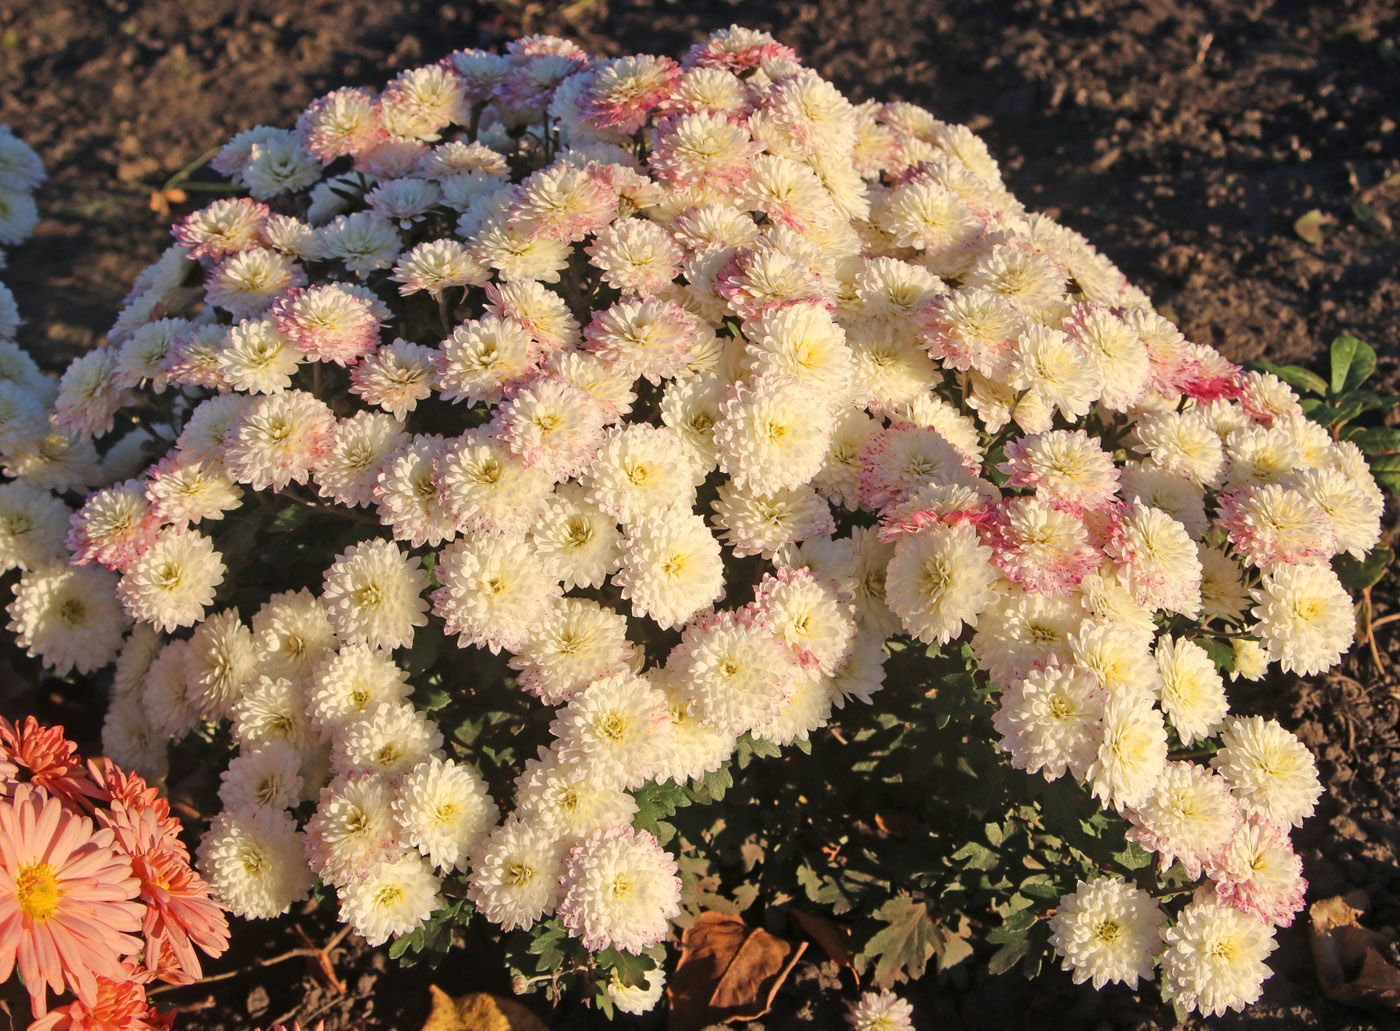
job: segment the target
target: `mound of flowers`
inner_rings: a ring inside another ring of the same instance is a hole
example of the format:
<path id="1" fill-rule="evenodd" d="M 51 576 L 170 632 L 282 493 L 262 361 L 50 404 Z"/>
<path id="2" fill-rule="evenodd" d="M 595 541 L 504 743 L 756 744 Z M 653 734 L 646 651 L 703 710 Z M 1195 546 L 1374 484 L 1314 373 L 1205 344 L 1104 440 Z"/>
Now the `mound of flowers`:
<path id="1" fill-rule="evenodd" d="M 683 913 L 682 870 L 638 805 L 663 785 L 708 802 L 707 779 L 742 754 L 793 747 L 907 687 L 884 677 L 889 656 L 961 661 L 992 710 L 997 747 L 1025 773 L 1076 782 L 1112 820 L 1095 825 L 1156 858 L 1155 869 L 1095 870 L 1056 906 L 1050 943 L 1078 982 L 1160 981 L 1182 1009 L 1216 1013 L 1258 998 L 1274 933 L 1302 907 L 1301 865 L 1288 840 L 1321 792 L 1307 748 L 1277 722 L 1230 713 L 1224 675 L 1316 674 L 1338 663 L 1356 628 L 1333 556 L 1363 556 L 1378 543 L 1382 499 L 1360 450 L 1309 420 L 1289 385 L 1190 342 L 1084 238 L 1015 200 L 980 138 L 909 103 L 851 103 L 771 36 L 732 27 L 673 59 L 647 55 L 601 59 L 560 38 L 532 37 L 402 72 L 381 90 L 338 89 L 312 103 L 292 127 L 242 131 L 211 162 L 235 192 L 181 219 L 167 253 L 139 276 L 104 345 L 72 363 L 51 406 L 13 375 L 0 520 L 9 567 L 21 568 L 9 625 L 23 647 L 59 673 L 116 666 L 103 746 L 114 759 L 159 780 L 173 746 L 229 758 L 197 863 L 222 902 L 240 917 L 275 917 L 322 882 L 356 932 L 400 951 L 471 917 L 534 935 L 532 951 L 591 974 L 621 1009 L 656 1003 L 669 924 Z"/>

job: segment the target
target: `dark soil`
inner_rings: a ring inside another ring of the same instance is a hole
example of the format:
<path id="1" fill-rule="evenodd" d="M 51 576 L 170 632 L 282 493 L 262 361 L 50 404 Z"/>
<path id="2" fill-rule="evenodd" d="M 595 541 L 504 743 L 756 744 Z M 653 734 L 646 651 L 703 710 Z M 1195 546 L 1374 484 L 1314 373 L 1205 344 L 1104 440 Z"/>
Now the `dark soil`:
<path id="1" fill-rule="evenodd" d="M 1400 238 L 1391 220 L 1400 220 L 1400 17 L 1395 0 L 1136 0 L 847 0 L 607 4 L 350 0 L 0 0 L 0 119 L 37 149 L 49 168 L 39 233 L 2 273 L 29 321 L 27 345 L 52 370 L 101 339 L 134 275 L 167 245 L 169 217 L 149 210 L 149 197 L 168 177 L 243 127 L 290 123 L 308 100 L 339 84 L 380 85 L 394 69 L 534 31 L 570 35 L 598 52 L 679 53 L 707 32 L 734 22 L 770 30 L 853 98 L 910 99 L 984 135 L 1015 194 L 1087 235 L 1195 339 L 1234 357 L 1316 364 L 1331 338 L 1345 331 L 1368 340 L 1381 355 L 1381 383 L 1393 393 L 1400 382 Z M 1400 926 L 1400 737 L 1400 635 L 1381 629 L 1384 671 L 1361 649 L 1332 677 L 1232 695 L 1238 708 L 1280 717 L 1315 750 L 1328 792 L 1317 815 L 1296 837 L 1316 899 L 1359 888 L 1369 893 L 1371 927 Z M 346 941 L 333 955 L 341 995 L 301 957 L 162 996 L 189 1007 L 176 1026 L 207 1031 L 264 1026 L 281 1017 L 326 1021 L 326 1030 L 419 1028 L 427 1011 L 426 984 L 508 991 L 484 942 L 454 952 L 439 972 L 401 971 L 381 953 Z M 924 1027 L 1163 1028 L 1175 1022 L 1155 991 L 1076 989 L 1057 971 L 1032 983 L 975 972 L 968 983 L 906 985 Z M 1345 1009 L 1324 1000 L 1311 968 L 1304 921 L 1281 935 L 1264 1001 L 1244 1014 L 1211 1022 L 1217 1027 L 1356 1029 L 1400 1027 L 1400 1017 Z M 233 950 L 209 970 L 223 972 L 303 946 L 297 925 L 318 945 L 336 932 L 324 914 L 238 927 Z M 805 963 L 766 1026 L 840 1027 L 836 972 Z M 8 696 L 5 709 L 36 710 L 92 727 L 84 699 Z M 1314 209 L 1330 219 L 1320 246 L 1298 237 L 1293 222 Z M 554 1028 L 595 1026 L 577 1011 L 550 1016 Z M 1394 583 L 1376 588 L 1378 614 L 1397 608 Z"/>

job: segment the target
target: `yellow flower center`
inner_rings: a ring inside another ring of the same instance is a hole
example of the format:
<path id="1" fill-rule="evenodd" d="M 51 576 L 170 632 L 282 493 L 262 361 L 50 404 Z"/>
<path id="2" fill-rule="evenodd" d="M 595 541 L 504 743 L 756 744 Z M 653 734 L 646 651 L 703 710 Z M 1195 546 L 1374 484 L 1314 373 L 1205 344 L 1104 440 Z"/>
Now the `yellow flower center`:
<path id="1" fill-rule="evenodd" d="M 21 912 L 32 921 L 43 923 L 51 919 L 57 910 L 61 894 L 56 873 L 52 866 L 45 862 L 33 862 L 21 866 L 16 879 L 16 888 L 18 903 Z"/>

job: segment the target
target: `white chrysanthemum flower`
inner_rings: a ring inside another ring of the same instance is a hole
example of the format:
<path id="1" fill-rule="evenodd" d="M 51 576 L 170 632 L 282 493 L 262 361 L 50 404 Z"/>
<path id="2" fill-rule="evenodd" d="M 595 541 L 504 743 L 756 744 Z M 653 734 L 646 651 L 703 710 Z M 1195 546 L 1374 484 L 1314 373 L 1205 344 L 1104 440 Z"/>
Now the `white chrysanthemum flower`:
<path id="1" fill-rule="evenodd" d="M 211 615 L 199 625 L 191 636 L 186 658 L 185 675 L 190 702 L 204 719 L 215 720 L 228 717 L 246 685 L 256 672 L 258 665 L 258 656 L 253 633 L 240 620 L 236 609 L 229 609 Z"/>
<path id="2" fill-rule="evenodd" d="M 216 361 L 217 371 L 228 385 L 236 390 L 258 394 L 275 394 L 290 388 L 292 375 L 302 361 L 290 338 L 279 329 L 271 317 L 245 319 L 229 328 L 225 344 L 217 353 Z"/>
<path id="3" fill-rule="evenodd" d="M 1201 543 L 1198 547 L 1198 555 L 1202 568 L 1202 618 L 1220 618 L 1229 623 L 1242 623 L 1253 599 L 1243 581 L 1241 564 L 1236 559 L 1217 548 Z"/>
<path id="4" fill-rule="evenodd" d="M 1275 720 L 1253 716 L 1228 718 L 1221 733 L 1222 747 L 1210 762 L 1230 784 L 1234 795 L 1245 812 L 1256 813 L 1282 826 L 1301 826 L 1304 819 L 1312 814 L 1322 790 L 1313 756 L 1300 740 Z"/>
<path id="5" fill-rule="evenodd" d="M 975 530 L 967 523 L 950 526 L 935 524 L 920 533 L 902 535 L 896 542 L 886 575 L 885 598 L 906 631 L 927 644 L 945 644 L 960 634 L 964 625 L 977 626 L 979 613 L 990 604 L 994 596 L 991 585 L 997 580 L 991 549 L 982 545 Z"/>
<path id="6" fill-rule="evenodd" d="M 1096 365 L 1089 361 L 1081 345 L 1059 330 L 1032 322 L 1017 342 L 1010 385 L 1027 396 L 1013 403 L 1011 413 L 1019 425 L 1031 430 L 1025 417 L 1038 402 L 1057 408 L 1066 419 L 1076 421 L 1085 416 L 1103 388 L 1103 381 Z M 1035 428 L 1049 430 L 1049 425 Z"/>
<path id="7" fill-rule="evenodd" d="M 530 529 L 530 539 L 535 551 L 562 575 L 564 589 L 601 586 L 608 575 L 616 571 L 620 564 L 622 535 L 616 519 L 586 499 L 584 488 L 574 482 L 559 485 L 548 499 L 546 510 Z"/>
<path id="8" fill-rule="evenodd" d="M 207 607 L 213 603 L 216 588 L 224 579 L 226 567 L 210 539 L 196 531 L 173 528 L 166 530 L 138 557 L 128 566 L 116 588 L 118 598 L 132 617 L 152 624 L 166 632 L 199 622 Z"/>
<path id="9" fill-rule="evenodd" d="M 516 780 L 516 808 L 514 816 L 567 841 L 575 842 L 597 831 L 630 824 L 637 811 L 637 803 L 631 794 L 594 777 L 589 765 L 561 760 L 558 752 L 541 749 L 539 759 L 527 760 L 524 771 Z"/>
<path id="10" fill-rule="evenodd" d="M 82 493 L 91 485 L 108 480 L 99 464 L 98 455 L 92 442 L 57 432 L 38 438 L 19 442 L 6 452 L 0 452 L 0 471 L 11 478 L 23 480 L 33 487 L 61 492 L 72 490 Z"/>
<path id="11" fill-rule="evenodd" d="M 1121 536 L 1105 545 L 1105 549 L 1116 561 L 1138 601 L 1149 609 L 1164 609 L 1194 617 L 1199 613 L 1201 570 L 1196 545 L 1183 525 L 1164 511 L 1135 504 L 1119 522 Z"/>
<path id="12" fill-rule="evenodd" d="M 554 483 L 576 476 L 592 462 L 603 440 L 605 424 L 609 421 L 601 402 L 581 388 L 563 379 L 543 376 L 531 382 L 498 408 L 495 423 L 500 437 L 527 467 L 535 467 Z"/>
<path id="13" fill-rule="evenodd" d="M 1168 762 L 1151 796 L 1128 815 L 1133 825 L 1127 837 L 1158 856 L 1159 871 L 1164 873 L 1179 860 L 1189 878 L 1200 878 L 1203 865 L 1210 863 L 1236 833 L 1239 821 L 1237 805 L 1231 796 L 1229 786 L 1221 776 L 1207 768 L 1190 762 Z"/>
<path id="14" fill-rule="evenodd" d="M 534 370 L 540 357 L 538 346 L 526 327 L 512 319 L 488 314 L 483 319 L 461 323 L 440 346 L 435 384 L 443 400 L 492 403 L 500 400 L 507 385 L 521 380 Z"/>
<path id="15" fill-rule="evenodd" d="M 151 664 L 164 646 L 164 637 L 149 624 L 139 623 L 132 628 L 123 645 L 115 663 L 112 688 L 112 699 L 139 696 L 147 672 Z"/>
<path id="16" fill-rule="evenodd" d="M 1151 797 L 1167 765 L 1167 734 L 1161 711 L 1153 706 L 1149 696 L 1134 692 L 1109 697 L 1105 702 L 1103 716 L 1103 737 L 1096 757 L 1087 772 L 1094 794 L 1104 805 L 1120 809 L 1142 805 Z"/>
<path id="17" fill-rule="evenodd" d="M 993 682 L 1007 684 L 1031 671 L 1038 664 L 1048 664 L 1052 658 L 1067 660 L 1070 655 L 1070 637 L 1084 621 L 1084 613 L 1073 599 L 1026 592 L 1015 585 L 999 584 L 992 600 L 980 616 L 971 644 L 980 669 L 984 670 Z"/>
<path id="18" fill-rule="evenodd" d="M 657 770 L 655 779 L 661 781 L 668 778 L 682 785 L 717 769 L 733 754 L 736 744 L 736 736 L 702 723 L 683 696 L 672 673 L 664 668 L 655 668 L 646 675 L 666 699 L 672 730 L 673 748 Z"/>
<path id="19" fill-rule="evenodd" d="M 655 222 L 638 218 L 627 218 L 615 222 L 603 229 L 586 249 L 592 265 L 601 270 L 603 281 L 624 295 L 646 296 L 655 294 L 670 284 L 679 273 L 683 252 L 667 231 Z"/>
<path id="20" fill-rule="evenodd" d="M 759 494 L 739 488 L 727 481 L 719 486 L 714 504 L 715 524 L 736 557 L 758 554 L 769 560 L 787 545 L 834 532 L 835 525 L 829 504 L 810 486 Z"/>
<path id="21" fill-rule="evenodd" d="M 723 612 L 701 620 L 688 627 L 667 659 L 666 670 L 680 697 L 692 715 L 706 725 L 735 736 L 775 718 L 794 689 L 795 681 L 806 676 L 792 652 L 770 629 L 749 612 Z"/>
<path id="22" fill-rule="evenodd" d="M 559 916 L 567 929 L 590 951 L 613 948 L 636 955 L 665 937 L 669 920 L 680 915 L 680 881 L 675 860 L 658 843 L 650 833 L 621 826 L 606 832 L 596 832 L 587 840 L 571 849 L 560 877 Z"/>
<path id="23" fill-rule="evenodd" d="M 518 652 L 533 633 L 551 618 L 562 591 L 559 579 L 540 556 L 522 540 L 500 537 L 458 538 L 440 552 L 435 574 L 442 586 L 431 594 L 433 611 L 444 620 L 446 632 L 459 636 L 459 646 L 476 645 L 497 653 L 502 649 Z"/>
<path id="24" fill-rule="evenodd" d="M 208 519 L 216 521 L 224 518 L 224 513 L 242 505 L 242 491 L 222 468 L 189 461 L 177 453 L 167 457 L 147 471 L 146 495 L 153 515 L 161 521 L 183 526 Z"/>
<path id="25" fill-rule="evenodd" d="M 320 164 L 303 146 L 296 133 L 289 131 L 281 131 L 266 136 L 251 145 L 247 161 L 242 166 L 239 176 L 254 198 L 265 199 L 282 193 L 300 191 L 317 182 L 322 174 Z"/>
<path id="26" fill-rule="evenodd" d="M 541 468 L 528 466 L 488 427 L 480 427 L 469 431 L 454 442 L 437 465 L 437 487 L 457 529 L 468 534 L 519 536 L 532 530 L 543 517 L 553 481 Z"/>
<path id="27" fill-rule="evenodd" d="M 851 400 L 860 407 L 887 409 L 912 402 L 933 390 L 941 380 L 936 366 L 911 335 L 885 319 L 868 319 L 846 325 L 846 340 L 852 355 Z"/>
<path id="28" fill-rule="evenodd" d="M 338 773 L 365 770 L 396 777 L 440 754 L 443 737 L 436 724 L 410 704 L 383 702 L 343 725 L 333 742 L 331 760 L 333 769 Z"/>
<path id="29" fill-rule="evenodd" d="M 111 432 L 115 415 L 128 396 L 117 383 L 116 354 L 111 347 L 98 347 L 74 359 L 62 374 L 53 412 L 54 423 L 58 428 L 82 437 L 89 437 Z M 0 416 L 0 443 L 4 443 L 12 426 L 19 432 L 26 421 L 22 416 L 17 420 L 11 416 Z M 0 338 L 4 337 L 3 295 L 0 295 Z"/>
<path id="30" fill-rule="evenodd" d="M 1219 1016 L 1231 1009 L 1240 1010 L 1259 999 L 1263 983 L 1272 973 L 1264 961 L 1276 948 L 1271 927 L 1258 918 L 1207 898 L 1191 902 L 1178 916 L 1176 923 L 1161 933 L 1166 946 L 1161 958 L 1164 998 L 1188 1012 L 1198 1012 L 1205 1016 Z"/>
<path id="31" fill-rule="evenodd" d="M 853 1031 L 913 1031 L 913 1006 L 908 1002 L 901 999 L 888 989 L 880 992 L 869 991 L 862 994 L 858 1001 L 849 1005 L 845 1019 Z"/>
<path id="32" fill-rule="evenodd" d="M 664 993 L 666 982 L 665 971 L 659 966 L 646 971 L 644 984 L 633 986 L 626 985 L 619 979 L 615 970 L 611 973 L 605 989 L 608 998 L 617 1011 L 632 1015 L 646 1014 L 654 1009 Z"/>
<path id="33" fill-rule="evenodd" d="M 147 717 L 138 691 L 122 695 L 114 695 L 104 717 L 101 732 L 102 754 L 124 769 L 133 772 L 151 782 L 163 780 L 168 771 L 168 752 L 166 738 L 156 733 Z"/>
<path id="34" fill-rule="evenodd" d="M 552 832 L 512 816 L 493 831 L 472 858 L 468 896 L 482 916 L 505 931 L 516 929 L 528 930 L 535 922 L 554 910 L 560 894 L 559 882 L 568 845 Z"/>
<path id="35" fill-rule="evenodd" d="M 274 595 L 254 615 L 251 626 L 259 652 L 260 672 L 270 677 L 300 680 L 309 675 L 314 663 L 336 645 L 336 639 L 320 597 L 304 589 Z"/>
<path id="36" fill-rule="evenodd" d="M 1163 511 L 1184 526 L 1191 537 L 1199 542 L 1209 529 L 1210 521 L 1206 513 L 1205 496 L 1199 486 L 1187 479 L 1165 471 L 1151 463 L 1130 462 L 1121 467 L 1122 486 L 1121 498 L 1140 507 L 1149 507 Z"/>
<path id="37" fill-rule="evenodd" d="M 802 486 L 820 470 L 829 444 L 833 419 L 825 400 L 800 381 L 779 375 L 758 380 L 751 388 L 739 387 L 720 407 L 721 416 L 713 431 L 719 468 L 730 475 L 737 485 L 765 493 Z"/>
<path id="38" fill-rule="evenodd" d="M 84 675 L 109 664 L 117 655 L 130 620 L 116 594 L 117 576 L 104 569 L 56 564 L 27 570 L 13 586 L 14 599 L 5 610 L 11 618 L 6 628 L 15 635 L 15 643 L 60 676 L 74 670 Z"/>
<path id="39" fill-rule="evenodd" d="M 834 407 L 843 404 L 850 392 L 852 380 L 852 355 L 845 338 L 845 332 L 821 304 L 804 302 L 767 311 L 746 323 L 745 331 L 749 338 L 744 359 L 744 367 L 755 375 L 780 374 L 799 379 Z"/>
<path id="40" fill-rule="evenodd" d="M 627 622 L 624 616 L 587 599 L 563 598 L 552 618 L 533 634 L 509 661 L 511 668 L 519 671 L 519 685 L 548 705 L 565 704 L 592 681 L 632 668 L 638 661 L 637 649 L 627 640 Z"/>
<path id="41" fill-rule="evenodd" d="M 1287 482 L 1305 463 L 1296 443 L 1288 435 L 1256 425 L 1247 424 L 1229 432 L 1224 441 L 1225 452 L 1228 460 L 1225 476 L 1226 487 L 1256 487 Z"/>
<path id="42" fill-rule="evenodd" d="M 350 271 L 363 276 L 377 269 L 389 267 L 401 251 L 401 239 L 392 222 L 368 211 L 362 211 L 347 215 L 339 215 L 318 230 L 318 247 L 324 256 L 342 261 Z"/>
<path id="43" fill-rule="evenodd" d="M 319 494 L 351 507 L 370 506 L 374 501 L 374 492 L 380 473 L 392 455 L 410 440 L 402 422 L 390 414 L 376 412 L 358 411 L 349 418 L 338 422 L 331 445 L 315 473 Z"/>
<path id="44" fill-rule="evenodd" d="M 391 343 L 381 346 L 352 369 L 350 392 L 359 396 L 365 403 L 379 406 L 399 420 L 417 408 L 419 402 L 431 397 L 438 353 L 432 348 L 395 338 Z"/>
<path id="45" fill-rule="evenodd" d="M 216 898 L 238 916 L 245 918 L 271 918 L 285 913 L 293 903 L 304 898 L 312 885 L 313 876 L 303 855 L 302 837 L 287 811 L 263 808 L 237 811 L 225 810 L 215 817 L 209 829 L 201 839 L 197 852 L 198 869 L 210 885 Z"/>
<path id="46" fill-rule="evenodd" d="M 1151 653 L 1152 636 L 1112 622 L 1101 622 L 1091 619 L 1083 622 L 1069 638 L 1069 650 L 1073 663 L 1091 672 L 1109 696 L 1130 695 L 1151 698 L 1158 692 L 1158 670 Z"/>
<path id="47" fill-rule="evenodd" d="M 448 505 L 445 491 L 437 472 L 449 447 L 439 435 L 420 435 L 398 449 L 383 466 L 374 493 L 380 522 L 389 527 L 395 539 L 414 547 L 434 547 L 456 536 L 456 526 Z"/>
<path id="48" fill-rule="evenodd" d="M 1326 566 L 1280 566 L 1264 576 L 1261 585 L 1249 592 L 1258 604 L 1251 611 L 1258 621 L 1257 631 L 1270 661 L 1278 661 L 1282 669 L 1306 676 L 1325 671 L 1338 663 L 1355 636 L 1355 615 L 1350 597 L 1333 570 Z"/>
<path id="49" fill-rule="evenodd" d="M 1322 565 L 1328 563 L 1337 550 L 1331 519 L 1323 509 L 1300 492 L 1275 484 L 1229 492 L 1220 498 L 1218 521 L 1244 562 L 1267 573 L 1286 565 Z"/>
<path id="50" fill-rule="evenodd" d="M 818 578 L 807 568 L 782 567 L 775 576 L 767 574 L 755 590 L 755 608 L 763 620 L 792 650 L 804 668 L 818 670 L 823 676 L 833 676 L 847 663 L 857 631 L 852 604 L 844 599 L 832 583 Z"/>
<path id="51" fill-rule="evenodd" d="M 623 598 L 631 601 L 634 616 L 648 616 L 664 630 L 679 626 L 723 596 L 724 584 L 720 545 L 698 515 L 678 508 L 656 512 L 640 525 L 632 527 L 624 540 L 621 569 L 613 576 Z"/>
<path id="52" fill-rule="evenodd" d="M 674 506 L 690 510 L 695 504 L 694 468 L 677 434 L 668 428 L 640 423 L 608 429 L 596 458 L 583 473 L 580 481 L 586 489 L 585 500 L 622 523 L 624 529 L 644 520 L 652 510 Z"/>
<path id="53" fill-rule="evenodd" d="M 1336 542 L 1336 553 L 1346 552 L 1359 561 L 1379 543 L 1383 503 L 1377 504 L 1374 498 L 1338 467 L 1325 467 L 1300 471 L 1294 482 L 1295 489 L 1324 512 L 1329 520 Z"/>
<path id="54" fill-rule="evenodd" d="M 549 726 L 557 740 L 555 748 L 561 763 L 576 763 L 585 766 L 590 777 L 607 786 L 633 791 L 652 778 L 672 746 L 669 714 L 664 696 L 653 689 L 649 681 L 626 671 L 603 676 L 574 694 Z"/>
<path id="55" fill-rule="evenodd" d="M 185 656 L 189 646 L 187 640 L 175 639 L 168 642 L 150 664 L 140 688 L 141 706 L 153 732 L 164 738 L 183 738 L 198 726 L 200 717 L 187 698 L 185 679 Z"/>
<path id="56" fill-rule="evenodd" d="M 1071 337 L 1082 345 L 1104 382 L 1097 404 L 1110 412 L 1128 412 L 1147 394 L 1151 369 L 1147 348 L 1138 333 L 1110 307 L 1084 303 L 1064 323 Z"/>
<path id="57" fill-rule="evenodd" d="M 372 773 L 352 773 L 339 776 L 321 791 L 315 812 L 306 825 L 306 855 L 313 869 L 325 880 L 341 886 L 370 872 L 380 863 L 397 851 L 399 830 L 391 808 L 393 791 L 386 777 Z"/>
<path id="58" fill-rule="evenodd" d="M 1160 675 L 1160 704 L 1184 746 L 1209 737 L 1222 722 L 1228 711 L 1223 679 L 1205 649 L 1191 640 L 1164 635 L 1157 640 L 1155 655 Z"/>
<path id="59" fill-rule="evenodd" d="M 229 810 L 266 808 L 274 810 L 291 809 L 302 799 L 301 754 L 293 745 L 283 741 L 270 741 L 234 757 L 220 776 L 219 801 Z"/>
<path id="60" fill-rule="evenodd" d="M 395 704 L 406 702 L 411 692 L 407 672 L 398 667 L 387 652 L 379 651 L 363 641 L 345 644 L 336 652 L 326 651 L 315 662 L 310 671 L 309 712 L 312 723 L 326 739 L 334 738 L 345 725 L 384 703 Z"/>
<path id="61" fill-rule="evenodd" d="M 280 490 L 292 483 L 306 483 L 329 451 L 335 436 L 336 418 L 328 406 L 310 394 L 298 389 L 256 398 L 242 414 L 233 430 L 225 458 L 228 470 L 234 479 L 257 490 Z"/>
<path id="62" fill-rule="evenodd" d="M 75 564 L 97 562 L 119 571 L 131 563 L 154 540 L 158 525 L 152 516 L 142 483 L 138 480 L 129 480 L 92 493 L 72 517 L 67 543 Z"/>
<path id="63" fill-rule="evenodd" d="M 1075 893 L 1061 898 L 1056 914 L 1050 918 L 1051 944 L 1063 960 L 1063 969 L 1071 972 L 1076 985 L 1090 979 L 1097 990 L 1109 983 L 1124 983 L 1135 989 L 1139 981 L 1152 979 L 1163 947 L 1159 931 L 1167 921 L 1167 915 L 1147 893 L 1119 877 L 1097 877 L 1091 881 L 1079 881 Z"/>
<path id="64" fill-rule="evenodd" d="M 401 829 L 401 844 L 417 849 L 434 867 L 445 871 L 465 869 L 469 853 L 482 842 L 495 824 L 498 812 L 484 782 L 471 766 L 434 758 L 404 774 L 397 787 L 392 809 Z"/>
<path id="65" fill-rule="evenodd" d="M 422 857 L 412 853 L 404 853 L 378 862 L 362 876 L 348 882 L 339 889 L 340 906 L 338 918 L 373 946 L 381 945 L 391 937 L 407 934 L 422 924 L 443 903 L 438 893 L 442 881 Z"/>
<path id="66" fill-rule="evenodd" d="M 1149 456 L 1153 465 L 1167 472 L 1184 478 L 1203 487 L 1213 487 L 1220 483 L 1225 466 L 1225 454 L 1220 437 L 1200 411 L 1189 410 L 1143 414 L 1135 424 L 1132 432 L 1136 438 L 1136 450 Z"/>
<path id="67" fill-rule="evenodd" d="M 1258 917 L 1273 926 L 1291 926 L 1295 917 L 1303 908 L 1307 883 L 1303 877 L 1303 863 L 1290 842 L 1288 830 L 1257 815 L 1252 815 L 1241 823 L 1227 845 L 1216 855 L 1208 866 L 1208 874 L 1214 882 L 1217 901 Z"/>
<path id="68" fill-rule="evenodd" d="M 305 286 L 307 280 L 304 272 L 294 260 L 276 251 L 256 246 L 226 257 L 211 271 L 205 285 L 206 300 L 210 304 L 228 311 L 236 318 L 246 318 L 263 314 L 278 296 L 291 289 Z"/>
<path id="69" fill-rule="evenodd" d="M 261 676 L 248 684 L 232 708 L 233 736 L 240 745 L 252 748 L 271 741 L 284 741 L 300 748 L 308 746 L 314 739 L 307 710 L 306 691 L 301 681 Z M 176 645 L 185 643 L 172 641 L 167 650 Z"/>
<path id="70" fill-rule="evenodd" d="M 404 554 L 392 541 L 370 540 L 349 548 L 339 556 L 325 574 L 322 599 L 333 629 L 339 639 L 346 641 L 363 641 L 376 648 L 391 649 L 411 646 L 415 627 L 426 626 L 428 602 L 420 596 L 429 585 L 428 577 L 416 556 Z"/>
<path id="71" fill-rule="evenodd" d="M 186 461 L 203 463 L 213 468 L 224 469 L 227 448 L 245 411 L 251 406 L 255 399 L 244 394 L 228 393 L 206 399 L 194 409 L 176 441 L 176 449 Z"/>
<path id="72" fill-rule="evenodd" d="M 1085 779 L 1103 741 L 1104 692 L 1091 674 L 1078 667 L 1049 665 L 1032 670 L 1003 689 L 993 724 L 1002 737 L 1000 748 L 1011 755 L 1012 766 L 1030 773 L 1040 773 L 1051 782 L 1068 771 L 1077 780 Z"/>

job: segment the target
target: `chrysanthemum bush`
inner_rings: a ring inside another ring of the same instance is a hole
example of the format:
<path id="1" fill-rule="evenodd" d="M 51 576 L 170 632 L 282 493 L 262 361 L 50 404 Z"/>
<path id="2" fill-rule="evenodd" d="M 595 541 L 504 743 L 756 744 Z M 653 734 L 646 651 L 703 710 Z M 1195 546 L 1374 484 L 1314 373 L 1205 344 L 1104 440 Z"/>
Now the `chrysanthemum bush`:
<path id="1" fill-rule="evenodd" d="M 338 901 L 341 920 L 403 959 L 445 951 L 468 920 L 498 927 L 518 985 L 592 992 L 600 1005 L 633 1013 L 657 1002 L 667 937 L 700 909 L 818 912 L 853 927 L 855 960 L 881 986 L 961 962 L 990 912 L 997 970 L 1054 951 L 1077 981 L 1160 984 L 1182 1009 L 1216 1013 L 1257 999 L 1276 927 L 1294 919 L 1305 888 L 1289 838 L 1321 793 L 1309 751 L 1278 722 L 1231 711 L 1226 678 L 1319 673 L 1340 661 L 1356 627 L 1338 567 L 1358 571 L 1379 539 L 1383 497 L 1345 423 L 1365 355 L 1356 344 L 1307 408 L 1288 385 L 1311 373 L 1244 371 L 1184 336 L 1079 235 L 1017 202 L 978 136 L 908 103 L 851 103 L 772 37 L 734 27 L 683 56 L 600 59 L 559 38 L 533 37 L 403 72 L 382 90 L 338 89 L 310 105 L 294 125 L 240 132 L 211 163 L 233 192 L 180 220 L 171 249 L 138 278 L 104 345 L 69 366 L 43 430 L 20 429 L 3 510 L 8 563 L 21 569 L 9 615 L 20 644 L 60 673 L 116 665 L 103 747 L 154 780 L 173 755 L 226 764 L 197 862 L 219 897 L 239 917 L 274 917 L 314 890 Z M 873 995 L 854 1020 L 908 1020 L 902 1002 Z"/>

